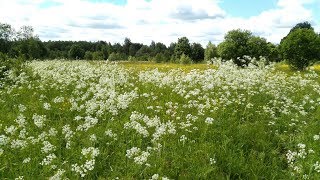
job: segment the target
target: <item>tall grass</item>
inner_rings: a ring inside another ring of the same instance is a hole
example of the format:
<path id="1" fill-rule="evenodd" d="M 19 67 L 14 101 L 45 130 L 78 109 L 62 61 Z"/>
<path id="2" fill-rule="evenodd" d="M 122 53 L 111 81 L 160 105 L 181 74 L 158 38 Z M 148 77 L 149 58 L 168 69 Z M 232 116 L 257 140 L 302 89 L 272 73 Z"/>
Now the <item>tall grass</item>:
<path id="1" fill-rule="evenodd" d="M 228 62 L 209 65 L 120 64 L 104 62 L 94 63 L 79 61 L 67 62 L 63 61 L 34 61 L 26 65 L 28 72 L 15 77 L 15 84 L 6 86 L 0 90 L 0 177 L 11 179 L 83 178 L 88 179 L 252 179 L 300 179 L 305 178 L 318 179 L 320 170 L 320 145 L 319 141 L 320 95 L 319 74 L 313 71 L 299 72 L 289 74 L 272 65 L 266 66 L 258 66 L 250 65 L 246 68 L 239 68 Z"/>

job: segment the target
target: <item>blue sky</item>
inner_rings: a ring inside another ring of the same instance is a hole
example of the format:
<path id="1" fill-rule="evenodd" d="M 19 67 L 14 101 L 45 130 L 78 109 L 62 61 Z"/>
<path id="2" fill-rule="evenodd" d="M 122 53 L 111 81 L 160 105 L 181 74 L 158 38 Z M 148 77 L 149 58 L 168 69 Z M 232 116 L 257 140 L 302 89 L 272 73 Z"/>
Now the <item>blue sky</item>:
<path id="1" fill-rule="evenodd" d="M 35 31 L 42 40 L 85 40 L 92 41 L 103 40 L 113 42 L 123 42 L 124 37 L 128 37 L 135 42 L 141 42 L 148 44 L 153 40 L 169 44 L 176 41 L 179 37 L 186 36 L 193 42 L 199 42 L 205 45 L 209 40 L 217 44 L 223 40 L 225 34 L 229 31 L 237 28 L 250 30 L 255 34 L 261 36 L 274 43 L 278 43 L 289 31 L 291 27 L 300 22 L 305 21 L 311 22 L 316 31 L 320 32 L 320 1 L 318 0 L 31 0 L 12 0 L 8 1 L 0 0 L 0 15 L 2 23 L 8 23 L 18 28 L 24 25 L 30 25 L 34 27 Z"/>
<path id="2" fill-rule="evenodd" d="M 277 1 L 278 0 L 223 0 L 220 5 L 229 15 L 237 17 L 249 18 L 249 17 L 257 15 L 266 10 L 271 9 L 276 7 Z"/>

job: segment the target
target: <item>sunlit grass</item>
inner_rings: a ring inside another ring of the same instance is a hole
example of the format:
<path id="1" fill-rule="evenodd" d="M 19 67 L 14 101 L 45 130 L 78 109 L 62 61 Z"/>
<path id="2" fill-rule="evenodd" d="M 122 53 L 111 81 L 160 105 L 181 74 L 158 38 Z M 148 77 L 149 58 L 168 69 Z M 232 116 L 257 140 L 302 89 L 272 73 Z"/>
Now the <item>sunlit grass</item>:
<path id="1" fill-rule="evenodd" d="M 146 62 L 66 61 L 36 61 L 28 64 L 30 72 L 17 77 L 9 77 L 16 83 L 0 88 L 0 179 L 46 179 L 50 177 L 76 179 L 167 179 L 320 179 L 320 131 L 319 127 L 320 109 L 320 92 L 319 75 L 313 71 L 296 72 L 291 70 L 287 64 L 279 63 L 274 66 L 254 66 L 247 68 L 240 68 L 229 62 L 222 63 L 218 66 L 203 64 L 193 64 L 189 65 Z M 320 69 L 317 64 L 314 69 Z"/>
<path id="2" fill-rule="evenodd" d="M 154 69 L 156 68 L 161 71 L 168 71 L 174 69 L 180 69 L 184 71 L 185 72 L 189 72 L 194 69 L 202 70 L 213 69 L 211 68 L 216 68 L 216 66 L 208 64 L 203 63 L 195 64 L 186 64 L 168 63 L 164 63 L 146 62 L 141 62 L 143 61 L 137 62 L 132 62 L 124 61 L 119 63 L 120 65 L 124 65 L 125 68 L 134 70 L 135 71 L 142 71 Z"/>

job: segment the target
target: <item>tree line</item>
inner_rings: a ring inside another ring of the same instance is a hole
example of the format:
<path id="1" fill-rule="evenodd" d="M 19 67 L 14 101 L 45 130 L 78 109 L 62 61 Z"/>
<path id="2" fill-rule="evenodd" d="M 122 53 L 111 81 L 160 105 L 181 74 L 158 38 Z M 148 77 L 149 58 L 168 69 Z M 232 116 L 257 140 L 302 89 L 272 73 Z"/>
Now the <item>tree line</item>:
<path id="1" fill-rule="evenodd" d="M 141 43 L 133 42 L 127 37 L 122 44 L 118 43 L 111 44 L 110 42 L 104 41 L 91 42 L 85 41 L 41 41 L 39 37 L 34 34 L 34 29 L 30 26 L 22 26 L 19 30 L 15 30 L 10 24 L 0 23 L 0 53 L 11 58 L 22 58 L 27 60 L 36 59 L 74 59 L 97 60 L 104 60 L 117 61 L 121 60 L 140 61 L 170 62 L 183 63 L 196 63 L 216 57 L 220 57 L 226 60 L 233 60 L 237 65 L 242 66 L 249 62 L 243 61 L 242 57 L 247 56 L 257 59 L 262 56 L 268 60 L 277 62 L 284 59 L 288 61 L 291 66 L 296 69 L 303 69 L 313 62 L 320 60 L 320 36 L 314 30 L 309 22 L 302 22 L 293 27 L 288 34 L 281 40 L 280 44 L 274 44 L 261 37 L 255 35 L 251 32 L 247 30 L 236 29 L 225 33 L 224 41 L 217 45 L 213 44 L 210 41 L 204 49 L 200 43 L 191 43 L 187 37 L 182 37 L 168 46 L 160 42 L 156 42 L 152 41 L 150 45 L 145 45 Z"/>

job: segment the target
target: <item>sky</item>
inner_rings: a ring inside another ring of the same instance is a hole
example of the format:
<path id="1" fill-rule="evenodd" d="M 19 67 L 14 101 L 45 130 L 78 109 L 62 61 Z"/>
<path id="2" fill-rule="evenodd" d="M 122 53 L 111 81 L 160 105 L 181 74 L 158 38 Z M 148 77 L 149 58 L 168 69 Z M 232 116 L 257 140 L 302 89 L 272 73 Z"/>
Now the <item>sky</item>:
<path id="1" fill-rule="evenodd" d="M 233 29 L 243 29 L 250 30 L 253 34 L 266 38 L 269 42 L 278 43 L 290 30 L 295 25 L 300 22 L 309 21 L 317 32 L 320 32 L 320 0 L 0 0 L 0 23 L 8 23 L 17 29 L 24 25 L 30 25 L 35 29 L 35 33 L 44 41 L 53 40 L 77 40 L 96 41 L 101 40 L 113 43 L 119 42 L 122 43 L 125 37 L 130 38 L 132 42 L 137 42 L 148 44 L 153 40 L 168 45 L 172 42 L 176 42 L 178 38 L 184 36 L 188 37 L 191 42 L 198 42 L 205 46 L 210 41 L 216 44 L 222 42 L 226 33 Z"/>

